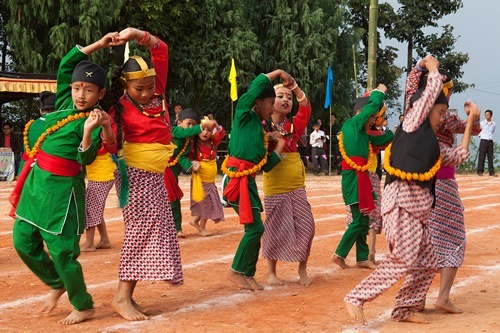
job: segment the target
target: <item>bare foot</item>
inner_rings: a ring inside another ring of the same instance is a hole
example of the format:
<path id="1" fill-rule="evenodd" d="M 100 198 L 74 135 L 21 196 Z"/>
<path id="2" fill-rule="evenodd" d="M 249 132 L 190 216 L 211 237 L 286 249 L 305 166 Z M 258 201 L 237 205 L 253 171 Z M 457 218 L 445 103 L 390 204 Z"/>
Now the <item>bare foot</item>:
<path id="1" fill-rule="evenodd" d="M 242 274 L 230 270 L 228 274 L 226 276 L 230 281 L 234 283 L 237 287 L 241 289 L 245 289 L 252 290 L 251 286 L 248 283 Z"/>
<path id="2" fill-rule="evenodd" d="M 205 237 L 213 235 L 205 229 L 199 231 L 199 235 Z"/>
<path id="3" fill-rule="evenodd" d="M 63 288 L 59 288 L 61 289 L 54 289 L 50 291 L 48 295 L 42 310 L 43 313 L 49 313 L 56 307 L 58 299 L 64 294 L 66 290 Z"/>
<path id="4" fill-rule="evenodd" d="M 417 311 L 419 312 L 423 312 L 425 309 L 426 302 L 426 298 L 424 298 L 424 299 L 420 305 L 418 306 Z"/>
<path id="5" fill-rule="evenodd" d="M 149 310 L 149 309 L 140 305 L 133 299 L 132 300 L 132 305 L 140 312 L 146 315 L 148 314 Z"/>
<path id="6" fill-rule="evenodd" d="M 375 254 L 370 254 L 368 258 L 368 260 L 372 262 L 376 265 L 380 264 L 379 263 L 379 262 L 375 260 Z"/>
<path id="7" fill-rule="evenodd" d="M 66 325 L 70 325 L 77 324 L 89 318 L 93 315 L 94 311 L 94 309 L 86 309 L 88 310 L 77 311 L 79 310 L 74 310 L 65 318 L 59 321 L 59 323 Z"/>
<path id="8" fill-rule="evenodd" d="M 264 287 L 257 282 L 253 277 L 245 277 L 245 279 L 252 290 L 256 291 L 257 290 L 264 290 Z"/>
<path id="9" fill-rule="evenodd" d="M 190 221 L 189 224 L 194 227 L 200 232 L 201 230 L 201 228 L 199 224 L 199 221 Z"/>
<path id="10" fill-rule="evenodd" d="M 341 269 L 345 269 L 349 268 L 349 266 L 345 264 L 345 260 L 344 259 L 337 256 L 338 255 L 333 254 L 331 258 L 332 262 L 338 265 Z"/>
<path id="11" fill-rule="evenodd" d="M 284 285 L 284 282 L 277 278 L 278 277 L 274 274 L 268 274 L 267 278 L 266 280 L 269 285 Z"/>
<path id="12" fill-rule="evenodd" d="M 463 310 L 457 307 L 448 299 L 446 302 L 438 302 L 438 300 L 435 304 L 435 308 L 439 310 L 454 314 L 458 314 L 463 313 Z"/>
<path id="13" fill-rule="evenodd" d="M 136 304 L 138 303 L 127 301 L 122 302 L 118 302 L 114 298 L 110 306 L 125 319 L 131 321 L 138 321 L 147 320 L 149 316 L 147 316 L 138 310 L 134 305 L 134 303 Z"/>
<path id="14" fill-rule="evenodd" d="M 94 252 L 96 251 L 96 247 L 92 244 L 89 244 L 85 243 L 80 246 L 80 251 L 83 252 Z"/>
<path id="15" fill-rule="evenodd" d="M 97 249 L 110 249 L 112 246 L 110 241 L 108 240 L 104 240 L 106 241 L 101 240 L 95 247 Z"/>
<path id="16" fill-rule="evenodd" d="M 186 238 L 186 237 L 183 233 L 182 231 L 178 231 L 177 234 L 178 238 Z"/>
<path id="17" fill-rule="evenodd" d="M 407 319 L 401 321 L 405 322 L 409 322 L 423 324 L 427 324 L 429 323 L 422 314 L 417 312 L 410 315 Z"/>
<path id="18" fill-rule="evenodd" d="M 361 268 L 376 269 L 377 266 L 371 261 L 370 260 L 366 260 L 368 261 L 357 262 L 357 266 Z"/>
<path id="19" fill-rule="evenodd" d="M 359 306 L 356 306 L 350 303 L 346 302 L 346 308 L 349 315 L 356 322 L 361 323 L 364 325 L 368 324 L 365 318 L 363 308 Z"/>
<path id="20" fill-rule="evenodd" d="M 312 281 L 313 280 L 308 277 L 307 271 L 303 270 L 299 270 L 299 284 L 303 286 L 309 286 L 311 283 Z"/>

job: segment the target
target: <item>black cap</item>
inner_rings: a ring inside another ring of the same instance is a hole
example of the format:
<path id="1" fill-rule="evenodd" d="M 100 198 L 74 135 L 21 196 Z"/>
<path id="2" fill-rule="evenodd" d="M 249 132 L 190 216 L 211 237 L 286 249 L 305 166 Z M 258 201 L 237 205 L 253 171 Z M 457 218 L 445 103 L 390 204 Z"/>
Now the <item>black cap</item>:
<path id="1" fill-rule="evenodd" d="M 55 108 L 55 101 L 56 97 L 55 93 L 54 93 L 50 91 L 44 91 L 42 92 L 41 92 L 39 97 L 40 101 L 40 109 L 43 110 L 54 110 Z"/>
<path id="2" fill-rule="evenodd" d="M 187 109 L 183 109 L 178 115 L 178 121 L 182 121 L 185 119 L 191 119 L 196 120 L 197 118 L 196 112 L 191 108 L 185 108 Z"/>
<path id="3" fill-rule="evenodd" d="M 269 83 L 260 93 L 257 98 L 258 99 L 275 98 L 276 96 L 275 90 L 272 84 L 269 81 Z"/>
<path id="4" fill-rule="evenodd" d="M 369 100 L 369 96 L 365 96 L 367 97 L 363 97 L 355 98 L 352 102 L 352 110 L 355 112 L 362 109 L 368 102 Z"/>
<path id="5" fill-rule="evenodd" d="M 101 89 L 103 89 L 105 85 L 106 74 L 102 67 L 93 62 L 87 60 L 83 60 L 75 67 L 72 76 L 71 83 L 76 82 L 83 82 L 92 83 L 96 85 Z"/>

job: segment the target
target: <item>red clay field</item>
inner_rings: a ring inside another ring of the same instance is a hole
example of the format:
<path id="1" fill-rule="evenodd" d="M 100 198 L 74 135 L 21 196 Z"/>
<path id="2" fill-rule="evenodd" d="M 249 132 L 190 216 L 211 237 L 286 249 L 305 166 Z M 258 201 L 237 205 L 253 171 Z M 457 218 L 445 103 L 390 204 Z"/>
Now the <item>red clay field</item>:
<path id="1" fill-rule="evenodd" d="M 110 304 L 117 287 L 117 276 L 123 233 L 123 221 L 114 188 L 106 204 L 105 217 L 112 244 L 110 249 L 82 253 L 79 259 L 82 264 L 88 289 L 93 297 L 96 311 L 91 319 L 77 325 L 65 326 L 57 322 L 69 314 L 71 307 L 65 294 L 50 315 L 39 313 L 49 289 L 31 273 L 21 261 L 12 246 L 12 219 L 7 215 L 9 208 L 8 197 L 15 183 L 0 182 L 0 332 L 265 332 L 500 332 L 500 257 L 499 253 L 500 225 L 500 178 L 470 175 L 457 175 L 465 211 L 468 240 L 464 265 L 459 271 L 452 293 L 452 301 L 464 310 L 463 314 L 450 314 L 434 310 L 433 306 L 439 286 L 439 274 L 435 279 L 428 293 L 426 308 L 423 313 L 430 324 L 401 323 L 392 321 L 390 316 L 395 294 L 402 281 L 374 301 L 365 304 L 365 312 L 368 322 L 367 327 L 353 323 L 347 315 L 343 301 L 343 296 L 371 271 L 355 267 L 354 248 L 347 261 L 351 269 L 341 270 L 329 260 L 345 229 L 345 212 L 340 189 L 340 176 L 326 176 L 316 177 L 308 174 L 306 183 L 308 196 L 316 223 L 316 232 L 308 269 L 313 284 L 307 287 L 298 285 L 297 263 L 278 263 L 278 276 L 287 283 L 283 286 L 270 286 L 266 284 L 266 260 L 260 259 L 255 279 L 265 285 L 265 290 L 257 292 L 239 290 L 225 278 L 243 231 L 232 208 L 225 208 L 226 221 L 218 224 L 209 221 L 207 228 L 214 235 L 207 237 L 198 236 L 196 229 L 189 225 L 189 177 L 180 175 L 180 183 L 185 195 L 182 201 L 185 238 L 179 240 L 184 272 L 184 286 L 174 287 L 165 282 L 139 282 L 134 295 L 140 305 L 149 309 L 149 320 L 138 322 L 126 321 L 111 309 Z M 377 259 L 381 261 L 388 252 L 383 234 L 377 238 Z"/>

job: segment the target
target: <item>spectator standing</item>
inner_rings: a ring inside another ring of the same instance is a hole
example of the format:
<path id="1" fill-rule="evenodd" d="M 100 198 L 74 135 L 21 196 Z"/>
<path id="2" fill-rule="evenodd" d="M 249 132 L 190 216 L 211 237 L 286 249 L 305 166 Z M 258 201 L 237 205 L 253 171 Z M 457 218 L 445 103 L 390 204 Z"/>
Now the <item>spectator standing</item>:
<path id="1" fill-rule="evenodd" d="M 494 156 L 494 146 L 493 137 L 495 130 L 496 125 L 494 121 L 492 121 L 492 110 L 485 110 L 485 118 L 480 124 L 481 131 L 479 135 L 480 137 L 479 153 L 477 172 L 479 176 L 483 176 L 484 168 L 485 158 L 488 157 L 488 170 L 490 176 L 496 176 L 494 168 L 494 164 L 493 160 Z"/>

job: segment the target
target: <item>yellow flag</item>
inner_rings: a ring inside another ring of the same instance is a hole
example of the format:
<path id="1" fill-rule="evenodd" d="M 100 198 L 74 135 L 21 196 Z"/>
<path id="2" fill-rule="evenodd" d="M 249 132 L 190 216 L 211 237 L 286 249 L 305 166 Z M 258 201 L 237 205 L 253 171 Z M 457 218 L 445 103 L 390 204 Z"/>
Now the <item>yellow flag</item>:
<path id="1" fill-rule="evenodd" d="M 232 101 L 236 101 L 238 98 L 237 87 L 237 83 L 236 79 L 237 75 L 235 65 L 234 58 L 232 58 L 231 67 L 228 79 L 231 85 L 230 90 L 230 96 L 232 100 Z"/>

